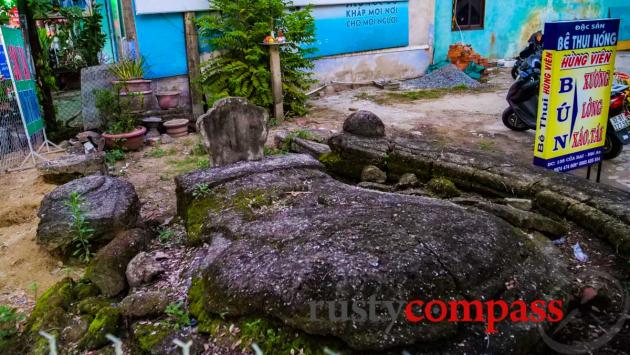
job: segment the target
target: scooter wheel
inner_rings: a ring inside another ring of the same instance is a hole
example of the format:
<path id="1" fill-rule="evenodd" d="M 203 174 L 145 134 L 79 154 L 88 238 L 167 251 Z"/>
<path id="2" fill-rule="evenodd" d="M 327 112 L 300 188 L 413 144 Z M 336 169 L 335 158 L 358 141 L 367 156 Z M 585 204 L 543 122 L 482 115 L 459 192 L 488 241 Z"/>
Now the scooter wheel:
<path id="1" fill-rule="evenodd" d="M 510 129 L 516 131 L 526 131 L 529 129 L 518 117 L 514 110 L 509 106 L 503 113 L 502 118 L 504 125 Z"/>
<path id="2" fill-rule="evenodd" d="M 613 128 L 609 126 L 607 131 L 605 143 L 604 147 L 603 156 L 604 160 L 610 160 L 615 158 L 619 156 L 623 150 L 623 144 L 619 138 L 615 133 Z"/>

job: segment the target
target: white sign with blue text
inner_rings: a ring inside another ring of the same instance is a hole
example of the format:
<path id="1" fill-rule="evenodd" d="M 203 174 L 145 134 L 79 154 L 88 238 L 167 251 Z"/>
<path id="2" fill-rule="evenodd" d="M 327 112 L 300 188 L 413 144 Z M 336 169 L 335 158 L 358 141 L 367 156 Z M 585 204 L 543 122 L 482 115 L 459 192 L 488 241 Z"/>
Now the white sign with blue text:
<path id="1" fill-rule="evenodd" d="M 135 0 L 136 14 L 149 14 L 172 13 L 195 11 L 208 11 L 210 8 L 210 2 L 207 0 L 181 0 L 175 1 L 153 0 Z M 373 2 L 373 0 L 294 0 L 293 3 L 296 6 L 304 6 L 310 4 L 317 6 L 338 5 L 365 3 Z M 408 1 L 406 0 L 391 0 L 394 1 Z"/>

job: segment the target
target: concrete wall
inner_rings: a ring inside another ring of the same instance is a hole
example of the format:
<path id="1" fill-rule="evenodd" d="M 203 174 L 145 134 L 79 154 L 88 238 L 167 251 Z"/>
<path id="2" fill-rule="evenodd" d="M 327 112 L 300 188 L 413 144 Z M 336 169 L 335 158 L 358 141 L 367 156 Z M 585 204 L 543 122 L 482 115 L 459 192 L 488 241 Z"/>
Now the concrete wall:
<path id="1" fill-rule="evenodd" d="M 422 75 L 431 63 L 433 40 L 433 22 L 435 0 L 408 0 L 408 38 L 407 45 L 398 47 L 359 52 L 327 57 L 316 60 L 315 76 L 322 83 L 329 83 L 333 81 L 346 82 L 356 82 L 383 79 L 396 79 L 416 77 Z M 388 37 L 387 28 L 376 33 L 375 36 Z"/>
<path id="2" fill-rule="evenodd" d="M 320 50 L 319 55 L 326 56 L 316 61 L 315 77 L 323 83 L 334 81 L 358 81 L 415 77 L 422 74 L 431 61 L 431 50 L 433 39 L 434 0 L 398 0 L 393 2 L 369 3 L 365 4 L 316 6 L 314 13 L 317 30 L 317 46 Z M 152 79 L 186 74 L 185 62 L 186 54 L 184 42 L 182 13 L 169 13 L 167 14 L 135 15 L 140 51 L 150 66 L 148 77 Z M 210 56 L 210 48 L 201 43 L 202 61 Z M 385 23 L 377 22 L 382 18 L 395 18 L 395 22 Z M 358 16 L 350 11 L 357 10 L 365 11 L 364 16 Z M 358 26 L 349 21 L 372 21 Z M 389 13 L 393 8 L 395 13 Z"/>
<path id="3" fill-rule="evenodd" d="M 524 1 L 502 0 L 486 0 L 485 11 L 485 28 L 480 30 L 453 31 L 451 23 L 453 0 L 436 0 L 435 19 L 435 48 L 434 61 L 446 60 L 449 45 L 458 42 L 462 42 L 472 45 L 475 50 L 481 54 L 493 58 L 507 58 L 516 56 L 525 45 L 531 34 L 543 29 L 545 21 L 602 18 L 608 18 L 610 7 L 630 7 L 628 0 L 530 0 Z M 630 21 L 630 19 L 625 19 L 621 21 Z"/>

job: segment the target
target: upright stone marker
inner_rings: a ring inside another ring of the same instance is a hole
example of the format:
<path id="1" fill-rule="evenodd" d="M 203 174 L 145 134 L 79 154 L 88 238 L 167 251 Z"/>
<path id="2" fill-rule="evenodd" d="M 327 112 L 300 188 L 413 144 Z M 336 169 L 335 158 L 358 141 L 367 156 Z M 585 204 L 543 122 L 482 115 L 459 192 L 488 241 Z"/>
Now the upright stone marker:
<path id="1" fill-rule="evenodd" d="M 245 98 L 230 97 L 217 101 L 214 105 L 206 114 L 200 117 L 197 122 L 197 128 L 204 139 L 204 144 L 210 155 L 210 166 L 217 167 L 241 161 L 252 161 L 264 159 L 264 147 L 268 133 L 267 128 L 268 114 L 264 108 L 251 104 Z"/>

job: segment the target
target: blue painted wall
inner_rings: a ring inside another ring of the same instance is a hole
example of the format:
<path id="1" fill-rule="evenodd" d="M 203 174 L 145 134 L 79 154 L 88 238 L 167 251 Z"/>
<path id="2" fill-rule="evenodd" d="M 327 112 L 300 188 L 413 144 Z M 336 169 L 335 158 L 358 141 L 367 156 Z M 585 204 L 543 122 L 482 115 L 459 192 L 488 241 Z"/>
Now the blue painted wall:
<path id="1" fill-rule="evenodd" d="M 615 7 L 630 8 L 629 0 L 530 0 L 524 1 L 502 0 L 486 0 L 485 17 L 485 28 L 481 30 L 452 31 L 451 27 L 452 9 L 453 0 L 436 0 L 435 25 L 435 42 L 434 61 L 446 60 L 449 45 L 458 42 L 462 42 L 472 45 L 475 50 L 481 54 L 493 58 L 507 58 L 516 56 L 525 45 L 530 35 L 535 32 L 543 29 L 544 21 L 601 18 L 608 18 L 610 8 Z M 630 18 L 623 18 L 622 26 L 628 26 Z M 629 37 L 628 32 L 621 36 Z"/>
<path id="2" fill-rule="evenodd" d="M 137 36 L 140 53 L 146 61 L 148 68 L 145 78 L 151 79 L 169 77 L 188 74 L 186 53 L 184 19 L 182 13 L 169 13 L 171 14 L 139 15 L 135 16 Z"/>
<path id="3" fill-rule="evenodd" d="M 316 28 L 316 41 L 315 45 L 319 50 L 315 55 L 319 57 L 372 50 L 407 46 L 409 39 L 409 25 L 408 4 L 407 0 L 398 2 L 388 2 L 323 6 L 315 7 L 313 11 Z"/>

